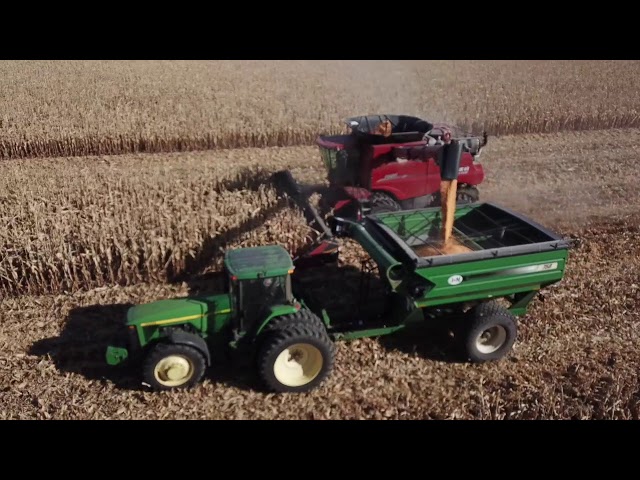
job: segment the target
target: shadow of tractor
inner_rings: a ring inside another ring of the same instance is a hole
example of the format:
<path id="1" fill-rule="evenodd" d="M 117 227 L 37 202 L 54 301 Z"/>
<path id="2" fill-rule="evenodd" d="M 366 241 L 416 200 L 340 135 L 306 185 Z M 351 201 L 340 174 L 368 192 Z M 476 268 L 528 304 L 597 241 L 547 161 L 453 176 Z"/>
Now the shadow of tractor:
<path id="1" fill-rule="evenodd" d="M 131 304 L 108 304 L 74 308 L 69 314 L 60 335 L 35 342 L 30 349 L 30 355 L 49 356 L 59 371 L 78 374 L 90 380 L 113 384 L 118 389 L 143 391 L 148 389 L 142 382 L 140 363 L 135 361 L 115 367 L 106 364 L 105 354 L 107 346 L 117 341 L 123 329 L 122 320 Z M 414 328 L 377 338 L 383 348 L 413 354 L 437 361 L 460 362 L 455 352 L 455 344 L 444 328 Z M 244 390 L 263 391 L 250 358 L 230 358 L 223 352 L 212 352 L 213 365 L 207 370 L 203 379 L 219 385 L 235 387 Z M 192 297 L 219 292 L 223 281 L 220 274 L 211 274 L 191 279 Z M 331 314 L 337 314 L 345 306 L 356 299 L 348 295 L 357 289 L 343 288 L 342 300 L 339 305 L 334 302 L 325 304 Z M 345 277 L 355 276 L 355 272 L 350 268 L 337 268 L 335 274 Z"/>
<path id="2" fill-rule="evenodd" d="M 30 349 L 30 354 L 41 356 L 50 356 L 59 371 L 79 374 L 90 380 L 109 381 L 119 388 L 136 389 L 136 381 L 130 377 L 124 369 L 114 368 L 106 364 L 105 355 L 106 348 L 117 337 L 122 327 L 122 320 L 131 304 L 107 304 L 75 308 L 70 311 L 60 335 L 35 342 Z"/>
<path id="3" fill-rule="evenodd" d="M 127 310 L 133 304 L 107 304 L 75 308 L 71 310 L 65 322 L 62 333 L 58 336 L 37 341 L 30 348 L 30 355 L 49 356 L 59 371 L 78 374 L 90 380 L 112 383 L 117 389 L 134 390 L 147 390 L 141 379 L 141 365 L 139 361 L 133 361 L 120 366 L 111 366 L 106 363 L 105 355 L 107 346 L 115 344 L 122 338 L 123 323 Z M 232 361 L 224 355 L 216 355 L 212 352 L 214 363 L 205 373 L 203 380 L 207 379 L 215 383 L 246 389 L 254 389 L 259 385 L 253 373 L 243 365 Z"/>

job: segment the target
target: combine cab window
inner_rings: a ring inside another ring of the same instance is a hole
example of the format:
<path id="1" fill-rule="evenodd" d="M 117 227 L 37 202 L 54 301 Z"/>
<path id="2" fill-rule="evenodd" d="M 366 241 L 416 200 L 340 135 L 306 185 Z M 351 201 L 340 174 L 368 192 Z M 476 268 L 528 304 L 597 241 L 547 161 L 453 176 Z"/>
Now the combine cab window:
<path id="1" fill-rule="evenodd" d="M 320 147 L 320 151 L 323 162 L 328 173 L 328 180 L 333 184 L 350 186 L 355 184 L 355 181 L 359 159 L 359 153 L 357 149 L 345 149 L 339 150 Z"/>

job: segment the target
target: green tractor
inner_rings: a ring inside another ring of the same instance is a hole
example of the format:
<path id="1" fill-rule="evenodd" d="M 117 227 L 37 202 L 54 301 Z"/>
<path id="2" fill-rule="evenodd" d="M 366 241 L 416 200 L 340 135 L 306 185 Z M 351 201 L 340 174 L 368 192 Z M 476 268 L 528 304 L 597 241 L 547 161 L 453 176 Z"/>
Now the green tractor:
<path id="1" fill-rule="evenodd" d="M 294 271 L 293 259 L 284 248 L 275 245 L 229 250 L 225 256 L 225 270 L 228 292 L 220 295 L 163 300 L 133 307 L 127 313 L 126 324 L 129 334 L 128 347 L 108 346 L 106 358 L 110 365 L 120 364 L 130 356 L 141 356 L 143 381 L 156 390 L 160 390 L 192 386 L 201 380 L 206 368 L 211 365 L 211 349 L 229 347 L 239 351 L 248 346 L 257 363 L 259 374 L 268 387 L 277 391 L 296 391 L 314 387 L 328 375 L 333 365 L 334 347 L 323 321 L 293 297 L 291 276 Z"/>
<path id="2" fill-rule="evenodd" d="M 569 242 L 520 214 L 490 203 L 461 205 L 455 212 L 454 233 L 457 242 L 466 247 L 466 253 L 447 254 L 438 250 L 442 219 L 439 207 L 379 213 L 356 219 L 334 218 L 330 231 L 338 237 L 350 237 L 362 246 L 375 266 L 368 271 L 377 272 L 385 294 L 347 303 L 342 312 L 338 311 L 339 294 L 322 299 L 318 292 L 344 286 L 328 284 L 321 266 L 306 267 L 294 262 L 286 249 L 276 245 L 228 250 L 225 255 L 226 294 L 166 300 L 131 307 L 125 322 L 130 344 L 109 346 L 106 353 L 108 364 L 117 365 L 133 357 L 140 357 L 144 382 L 156 390 L 194 386 L 201 379 L 207 366 L 212 364 L 212 352 L 237 352 L 244 359 L 251 359 L 263 383 L 271 390 L 281 392 L 302 392 L 316 388 L 330 373 L 334 363 L 334 341 L 389 335 L 414 325 L 455 324 L 455 337 L 466 359 L 475 362 L 498 360 L 509 352 L 516 341 L 517 317 L 526 313 L 527 307 L 541 289 L 558 282 L 563 278 L 568 254 Z M 310 269 L 318 273 L 319 287 L 292 281 Z M 373 306 L 374 314 L 364 314 L 364 306 Z M 374 301 L 384 302 L 379 308 Z"/>

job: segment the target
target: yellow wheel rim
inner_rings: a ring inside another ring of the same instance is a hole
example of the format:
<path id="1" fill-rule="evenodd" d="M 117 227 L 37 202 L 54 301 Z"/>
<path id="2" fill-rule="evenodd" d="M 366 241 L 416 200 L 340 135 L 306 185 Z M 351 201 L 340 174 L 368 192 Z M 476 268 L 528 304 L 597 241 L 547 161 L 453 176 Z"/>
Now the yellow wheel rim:
<path id="1" fill-rule="evenodd" d="M 191 360 L 184 356 L 178 355 L 171 355 L 164 358 L 157 363 L 154 369 L 154 374 L 155 378 L 161 385 L 169 387 L 176 387 L 185 384 L 193 377 L 195 370 L 193 363 Z"/>
<path id="2" fill-rule="evenodd" d="M 319 349 L 312 345 L 308 344 L 299 343 L 290 346 L 282 351 L 278 356 L 275 361 L 273 369 L 276 379 L 282 384 L 291 387 L 296 387 L 304 385 L 310 382 L 317 377 L 321 370 L 323 365 L 323 358 Z"/>

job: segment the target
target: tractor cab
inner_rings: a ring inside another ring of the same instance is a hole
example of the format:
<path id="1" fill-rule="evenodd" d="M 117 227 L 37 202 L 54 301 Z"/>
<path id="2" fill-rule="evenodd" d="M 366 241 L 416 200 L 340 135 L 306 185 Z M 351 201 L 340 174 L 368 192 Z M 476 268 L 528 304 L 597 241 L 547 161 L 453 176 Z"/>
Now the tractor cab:
<path id="1" fill-rule="evenodd" d="M 225 255 L 225 267 L 228 275 L 229 291 L 231 302 L 231 308 L 234 315 L 234 329 L 239 332 L 245 332 L 252 329 L 269 315 L 270 310 L 275 306 L 286 305 L 292 305 L 294 301 L 292 293 L 291 275 L 294 269 L 292 258 L 283 247 L 276 245 L 265 246 L 228 250 Z"/>

